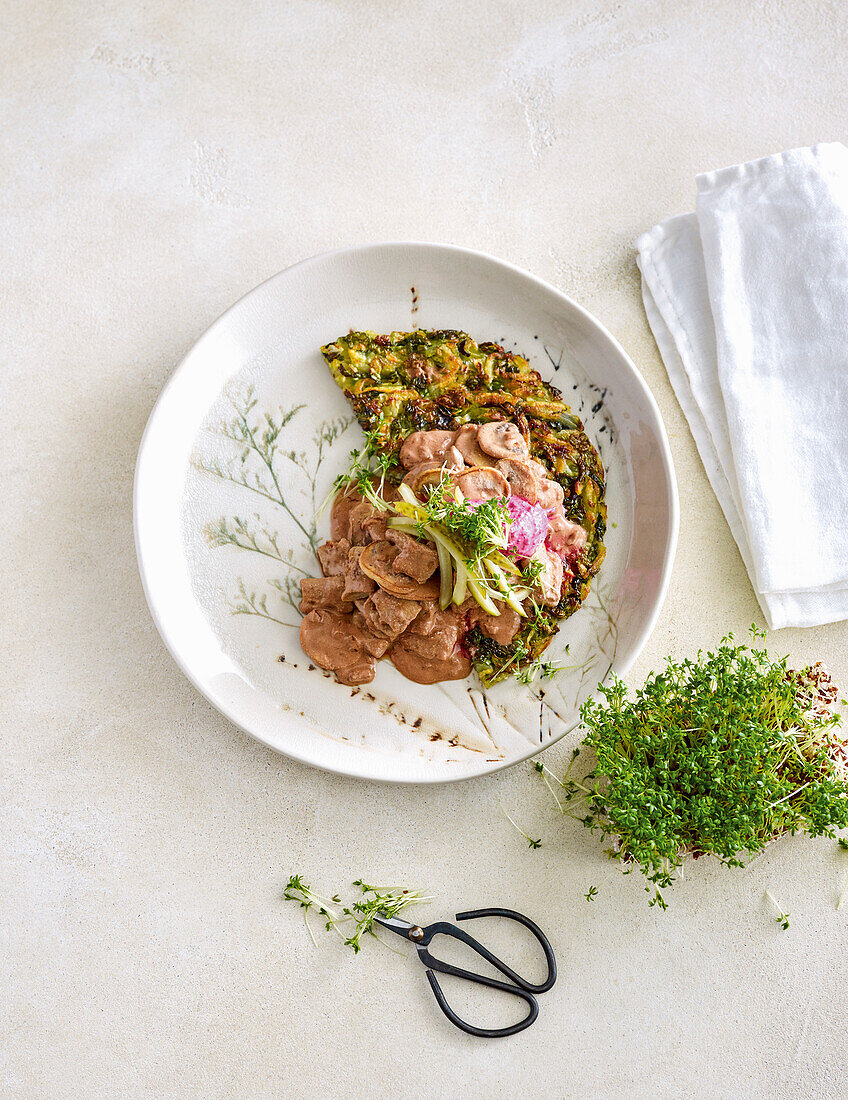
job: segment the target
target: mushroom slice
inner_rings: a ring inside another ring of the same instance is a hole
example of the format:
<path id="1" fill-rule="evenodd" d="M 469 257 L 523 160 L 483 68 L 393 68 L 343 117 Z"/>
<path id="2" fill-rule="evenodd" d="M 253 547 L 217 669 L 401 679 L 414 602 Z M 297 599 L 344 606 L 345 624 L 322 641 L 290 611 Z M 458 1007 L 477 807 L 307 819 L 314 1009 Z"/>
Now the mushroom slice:
<path id="1" fill-rule="evenodd" d="M 527 444 L 519 428 L 513 423 L 509 421 L 498 421 L 482 424 L 479 428 L 477 441 L 480 448 L 487 454 L 496 458 L 525 457 L 529 454 Z"/>
<path id="2" fill-rule="evenodd" d="M 443 465 L 447 468 L 455 470 L 460 470 L 464 469 L 466 464 L 461 453 L 455 446 L 451 446 L 444 457 L 443 461 Z"/>
<path id="3" fill-rule="evenodd" d="M 491 465 L 491 457 L 480 448 L 477 441 L 478 427 L 473 424 L 467 424 L 456 431 L 453 441 L 454 446 L 469 466 L 484 467 Z"/>
<path id="4" fill-rule="evenodd" d="M 398 549 L 387 541 L 382 541 L 371 544 L 364 549 L 359 557 L 359 569 L 375 581 L 384 591 L 399 598 L 413 600 L 434 599 L 438 597 L 440 592 L 440 579 L 432 578 L 421 584 L 412 578 L 394 569 L 394 562 L 399 553 Z"/>
<path id="5" fill-rule="evenodd" d="M 497 469 L 501 472 L 508 482 L 512 496 L 519 497 L 531 504 L 536 504 L 538 495 L 538 483 L 534 472 L 526 462 L 513 458 L 501 458 L 497 463 Z"/>
<path id="6" fill-rule="evenodd" d="M 315 609 L 306 614 L 300 626 L 300 642 L 305 653 L 320 667 L 334 672 L 337 680 L 341 683 L 353 686 L 368 683 L 374 679 L 376 669 L 375 656 L 364 649 L 362 632 L 355 630 L 351 615 L 343 615 L 328 609 Z"/>
<path id="7" fill-rule="evenodd" d="M 453 432 L 444 430 L 434 429 L 435 430 L 413 432 L 405 440 L 399 452 L 400 461 L 405 468 L 410 470 L 421 463 L 444 458 L 453 441 Z"/>
<path id="8" fill-rule="evenodd" d="M 445 473 L 444 467 L 436 460 L 428 460 L 420 463 L 411 469 L 403 479 L 403 483 L 408 485 L 416 497 L 422 498 L 422 491 L 428 487 L 434 487 L 440 483 Z"/>
<path id="9" fill-rule="evenodd" d="M 503 473 L 491 467 L 478 467 L 473 469 L 461 472 L 454 477 L 455 484 L 466 498 L 472 500 L 486 500 L 496 498 L 508 498 L 510 494 L 510 485 Z"/>

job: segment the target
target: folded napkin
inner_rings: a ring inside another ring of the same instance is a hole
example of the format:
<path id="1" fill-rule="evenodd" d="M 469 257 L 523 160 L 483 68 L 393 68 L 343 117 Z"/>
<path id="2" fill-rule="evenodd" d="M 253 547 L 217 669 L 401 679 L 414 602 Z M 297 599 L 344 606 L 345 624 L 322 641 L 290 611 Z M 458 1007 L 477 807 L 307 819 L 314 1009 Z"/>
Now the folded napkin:
<path id="1" fill-rule="evenodd" d="M 770 627 L 809 626 L 848 618 L 848 148 L 832 143 L 792 151 L 698 176 L 696 213 L 673 218 L 642 235 L 636 243 L 647 318 L 711 483 L 731 529 Z"/>

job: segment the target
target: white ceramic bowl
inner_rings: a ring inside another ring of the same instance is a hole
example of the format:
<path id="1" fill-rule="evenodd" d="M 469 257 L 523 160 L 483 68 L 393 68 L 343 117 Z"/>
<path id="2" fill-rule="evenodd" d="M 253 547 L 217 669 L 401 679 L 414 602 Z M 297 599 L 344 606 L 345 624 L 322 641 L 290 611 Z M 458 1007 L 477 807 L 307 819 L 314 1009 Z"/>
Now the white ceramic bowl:
<path id="1" fill-rule="evenodd" d="M 240 300 L 207 330 L 175 371 L 153 410 L 140 447 L 135 478 L 135 535 L 141 575 L 151 612 L 168 649 L 193 684 L 231 721 L 277 751 L 316 766 L 359 777 L 398 782 L 441 782 L 480 775 L 525 759 L 575 727 L 580 703 L 612 672 L 626 673 L 654 626 L 668 583 L 677 537 L 678 497 L 667 438 L 656 404 L 630 359 L 609 333 L 581 307 L 536 277 L 484 254 L 444 245 L 393 243 L 336 251 L 306 260 L 273 277 Z M 406 330 L 418 327 L 464 329 L 478 341 L 494 340 L 529 357 L 531 364 L 562 390 L 601 453 L 608 477 L 608 555 L 585 606 L 563 625 L 547 654 L 567 669 L 535 685 L 501 684 L 484 694 L 475 680 L 425 687 L 411 684 L 384 660 L 373 684 L 360 690 L 343 687 L 314 667 L 300 650 L 292 592 L 301 573 L 318 573 L 311 546 L 326 537 L 327 519 L 314 520 L 319 504 L 362 436 L 320 355 L 319 347 L 351 329 Z M 266 412 L 281 429 L 267 466 L 261 454 Z"/>

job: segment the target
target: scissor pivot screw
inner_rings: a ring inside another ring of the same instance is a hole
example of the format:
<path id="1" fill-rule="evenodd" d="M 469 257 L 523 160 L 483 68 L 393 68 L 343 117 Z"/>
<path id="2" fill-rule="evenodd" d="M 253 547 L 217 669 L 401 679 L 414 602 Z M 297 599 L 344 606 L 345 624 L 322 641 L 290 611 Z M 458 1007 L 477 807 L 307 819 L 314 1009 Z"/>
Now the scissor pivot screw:
<path id="1" fill-rule="evenodd" d="M 423 928 L 416 926 L 409 930 L 408 934 L 408 938 L 413 941 L 419 941 L 423 939 L 424 933 Z"/>

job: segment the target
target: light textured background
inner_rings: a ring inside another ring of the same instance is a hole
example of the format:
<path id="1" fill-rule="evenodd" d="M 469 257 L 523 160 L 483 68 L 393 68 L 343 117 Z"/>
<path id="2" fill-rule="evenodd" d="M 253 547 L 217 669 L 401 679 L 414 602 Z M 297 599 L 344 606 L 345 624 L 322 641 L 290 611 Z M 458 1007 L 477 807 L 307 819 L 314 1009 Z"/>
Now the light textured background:
<path id="1" fill-rule="evenodd" d="M 623 877 L 578 824 L 560 821 L 526 765 L 487 780 L 437 789 L 395 789 L 326 776 L 271 754 L 219 718 L 173 666 L 151 623 L 137 577 L 131 531 L 131 480 L 138 440 L 161 385 L 200 332 L 240 294 L 292 262 L 334 246 L 398 237 L 453 242 L 493 252 L 550 280 L 596 313 L 628 349 L 659 400 L 671 437 L 683 504 L 680 546 L 667 606 L 632 678 L 634 683 L 667 654 L 685 655 L 761 618 L 658 357 L 641 308 L 632 242 L 641 230 L 694 204 L 694 173 L 793 146 L 846 138 L 846 8 L 817 0 L 480 3 L 388 2 L 143 3 L 6 0 L 0 13 L 2 175 L 0 184 L 3 650 L 2 855 L 0 859 L 0 1093 L 12 1097 L 478 1097 L 844 1097 L 847 910 L 834 910 L 848 860 L 833 843 L 785 839 L 743 872 L 696 864 L 664 913 L 648 908 L 637 877 Z M 537 916 L 557 945 L 561 976 L 532 1031 L 494 1045 L 461 1037 L 434 1010 L 419 967 L 372 944 L 356 959 L 329 937 L 314 951 L 295 909 L 280 902 L 281 882 L 293 869 L 333 891 L 356 877 L 426 885 L 438 896 L 434 917 L 469 905 L 510 904 Z M 848 685 L 847 626 L 774 634 L 771 644 L 800 661 L 819 656 Z M 780 932 L 762 898 L 769 886 L 793 917 L 790 932 Z M 503 817 L 499 802 L 545 842 L 532 852 Z"/>

